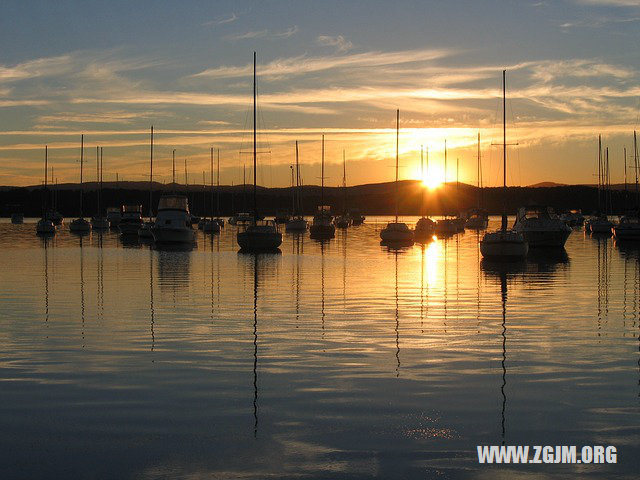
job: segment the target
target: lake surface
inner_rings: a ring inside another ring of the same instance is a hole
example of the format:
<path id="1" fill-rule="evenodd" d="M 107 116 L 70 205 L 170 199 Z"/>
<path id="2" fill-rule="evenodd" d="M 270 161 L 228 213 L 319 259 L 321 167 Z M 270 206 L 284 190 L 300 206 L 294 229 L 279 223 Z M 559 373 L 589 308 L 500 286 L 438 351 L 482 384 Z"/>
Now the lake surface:
<path id="1" fill-rule="evenodd" d="M 575 229 L 561 253 L 534 253 L 524 262 L 503 267 L 481 261 L 476 231 L 397 251 L 380 246 L 378 232 L 385 218 L 372 218 L 324 243 L 285 233 L 280 255 L 239 255 L 233 226 L 213 238 L 198 232 L 197 245 L 192 251 L 157 251 L 148 245 L 122 241 L 115 232 L 80 237 L 63 230 L 47 241 L 35 236 L 35 225 L 0 223 L 0 478 L 136 478 L 511 478 L 518 476 L 555 478 L 568 474 L 597 478 L 637 478 L 640 467 L 640 267 L 638 246 L 620 246 L 609 238 L 593 238 Z M 476 445 L 616 445 L 619 463 L 607 465 L 478 465 Z"/>

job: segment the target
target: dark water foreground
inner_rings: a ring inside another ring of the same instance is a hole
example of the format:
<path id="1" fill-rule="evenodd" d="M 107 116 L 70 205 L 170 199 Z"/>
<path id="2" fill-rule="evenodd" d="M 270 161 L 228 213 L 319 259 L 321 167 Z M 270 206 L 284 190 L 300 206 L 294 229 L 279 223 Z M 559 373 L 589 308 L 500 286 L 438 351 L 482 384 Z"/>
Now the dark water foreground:
<path id="1" fill-rule="evenodd" d="M 556 478 L 565 475 L 600 478 L 636 478 L 640 469 L 640 268 L 638 247 L 617 245 L 610 239 L 589 237 L 575 230 L 563 252 L 542 252 L 507 268 L 480 261 L 477 234 L 471 232 L 400 251 L 381 248 L 374 223 L 340 232 L 326 244 L 286 234 L 280 255 L 238 255 L 234 229 L 227 227 L 219 237 L 200 236 L 193 251 L 158 251 L 136 242 L 123 243 L 116 233 L 78 237 L 65 230 L 47 242 L 34 236 L 34 224 L 0 224 L 0 478 L 369 478 Z M 476 445 L 501 445 L 616 445 L 617 465 L 478 465 Z"/>

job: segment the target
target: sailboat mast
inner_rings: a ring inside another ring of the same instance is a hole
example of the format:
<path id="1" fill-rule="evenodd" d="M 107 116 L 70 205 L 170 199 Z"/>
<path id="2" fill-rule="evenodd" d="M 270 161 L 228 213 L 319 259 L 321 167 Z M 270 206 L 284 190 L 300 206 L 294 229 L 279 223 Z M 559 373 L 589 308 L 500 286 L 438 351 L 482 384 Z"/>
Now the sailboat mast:
<path id="1" fill-rule="evenodd" d="M 506 70 L 503 70 L 503 139 L 503 211 L 501 225 L 502 231 L 506 230 L 507 226 L 506 199 L 507 195 L 506 176 L 506 170 L 507 156 L 506 151 L 507 147 L 506 138 Z"/>
<path id="2" fill-rule="evenodd" d="M 640 207 L 640 196 L 638 186 L 638 154 L 637 139 L 636 132 L 634 129 L 634 159 L 635 181 L 636 204 L 636 208 Z"/>
<path id="3" fill-rule="evenodd" d="M 219 217 L 220 215 L 220 150 L 218 147 L 217 154 L 217 174 L 216 172 L 217 177 L 216 190 L 216 216 Z"/>
<path id="4" fill-rule="evenodd" d="M 83 191 L 82 187 L 83 181 L 83 160 L 84 144 L 83 133 L 81 136 L 81 157 L 80 161 L 81 165 L 80 176 L 80 216 L 82 219 L 83 215 Z"/>
<path id="5" fill-rule="evenodd" d="M 322 136 L 321 161 L 321 207 L 324 206 L 324 145 L 325 147 L 324 140 L 324 133 Z"/>
<path id="6" fill-rule="evenodd" d="M 444 182 L 443 189 L 446 193 L 447 189 L 447 141 L 445 138 L 444 147 Z M 445 216 L 448 217 L 448 207 L 445 211 Z"/>
<path id="7" fill-rule="evenodd" d="M 213 199 L 214 195 L 213 191 L 214 185 L 214 167 L 213 152 L 214 150 L 212 146 L 210 149 L 210 175 L 211 189 L 211 193 L 210 208 L 211 218 L 213 218 Z"/>
<path id="8" fill-rule="evenodd" d="M 602 153 L 601 138 L 601 134 L 598 137 L 598 212 L 600 213 L 602 209 L 601 206 L 601 196 L 603 171 L 602 164 Z"/>
<path id="9" fill-rule="evenodd" d="M 97 208 L 96 217 L 100 218 L 100 209 L 101 191 L 99 186 L 100 178 L 100 159 L 99 155 L 100 147 L 96 145 L 96 183 L 98 184 L 97 197 Z"/>
<path id="10" fill-rule="evenodd" d="M 296 203 L 295 192 L 294 173 L 294 169 L 293 165 L 290 165 L 291 176 L 291 180 L 292 208 L 292 214 L 295 215 L 296 213 Z"/>
<path id="11" fill-rule="evenodd" d="M 396 156 L 395 179 L 395 222 L 398 223 L 398 211 L 399 207 L 398 190 L 398 177 L 399 145 L 399 109 L 397 109 L 396 122 Z"/>
<path id="12" fill-rule="evenodd" d="M 256 99 L 256 53 L 254 50 L 253 65 L 253 178 L 254 182 L 253 189 L 254 223 L 255 224 L 258 216 L 257 209 L 256 183 L 257 175 L 257 125 L 256 114 L 257 110 Z"/>
<path id="13" fill-rule="evenodd" d="M 176 150 L 174 149 L 173 148 L 172 155 L 172 182 L 174 185 L 174 190 L 175 188 L 175 154 Z"/>
<path id="14" fill-rule="evenodd" d="M 103 147 L 100 147 L 100 187 L 99 185 L 100 193 L 100 199 L 102 195 L 103 183 Z M 99 213 L 101 216 L 101 209 L 99 204 Z"/>
<path id="15" fill-rule="evenodd" d="M 153 160 L 154 132 L 154 128 L 152 124 L 150 134 L 150 170 L 149 193 L 149 220 L 151 221 L 153 214 L 152 203 L 153 205 Z"/>
<path id="16" fill-rule="evenodd" d="M 297 193 L 296 204 L 296 214 L 301 214 L 300 209 L 301 205 L 300 198 L 300 192 L 299 169 L 299 157 L 298 142 L 296 139 L 296 189 Z"/>
<path id="17" fill-rule="evenodd" d="M 421 215 L 424 219 L 424 207 L 425 187 L 424 183 L 425 179 L 424 162 L 424 147 L 425 146 L 421 145 L 421 169 L 422 187 L 421 208 Z"/>
<path id="18" fill-rule="evenodd" d="M 345 150 L 343 150 L 343 214 L 346 214 L 346 163 Z"/>
<path id="19" fill-rule="evenodd" d="M 47 214 L 48 200 L 48 191 L 47 187 L 48 173 L 48 147 L 49 146 L 45 145 L 45 158 L 44 181 L 44 211 L 43 217 L 44 219 Z"/>

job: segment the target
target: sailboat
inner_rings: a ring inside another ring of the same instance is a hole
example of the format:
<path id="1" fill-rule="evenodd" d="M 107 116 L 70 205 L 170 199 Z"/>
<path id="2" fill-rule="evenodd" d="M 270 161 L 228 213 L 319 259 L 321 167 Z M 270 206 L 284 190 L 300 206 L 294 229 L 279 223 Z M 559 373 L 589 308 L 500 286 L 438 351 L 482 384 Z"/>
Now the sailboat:
<path id="1" fill-rule="evenodd" d="M 307 229 L 307 222 L 302 215 L 301 196 L 300 175 L 299 160 L 298 141 L 296 141 L 295 146 L 296 155 L 295 174 L 295 188 L 292 193 L 293 195 L 293 215 L 286 224 L 285 228 L 287 232 L 305 232 Z M 293 168 L 292 170 L 292 177 L 293 175 Z"/>
<path id="2" fill-rule="evenodd" d="M 81 144 L 80 167 L 80 201 L 79 205 L 80 211 L 80 217 L 73 220 L 70 224 L 70 231 L 76 233 L 86 233 L 91 231 L 91 226 L 90 222 L 83 218 L 83 186 L 82 182 L 83 178 L 83 165 L 84 143 L 84 137 L 82 134 L 81 139 Z"/>
<path id="3" fill-rule="evenodd" d="M 97 176 L 99 185 L 97 195 L 97 213 L 91 220 L 91 225 L 94 230 L 107 230 L 110 226 L 109 222 L 106 217 L 101 215 L 101 208 L 102 186 L 102 148 L 97 146 L 96 149 Z"/>
<path id="4" fill-rule="evenodd" d="M 346 199 L 347 195 L 346 190 L 346 164 L 345 153 L 343 149 L 343 182 L 342 186 L 343 196 L 343 205 L 342 214 L 336 217 L 334 221 L 337 228 L 347 228 L 352 224 L 351 219 L 347 211 L 346 206 Z"/>
<path id="5" fill-rule="evenodd" d="M 208 233 L 215 234 L 220 232 L 220 225 L 217 220 L 213 219 L 213 209 L 214 195 L 213 191 L 214 185 L 214 176 L 213 151 L 213 147 L 211 147 L 210 152 L 210 160 L 211 189 L 211 194 L 210 211 L 211 215 L 210 218 L 204 220 L 204 222 L 202 225 L 202 229 L 204 233 Z"/>
<path id="6" fill-rule="evenodd" d="M 396 159 L 395 172 L 396 176 L 395 181 L 395 222 L 389 222 L 385 228 L 381 230 L 380 235 L 383 244 L 403 244 L 412 245 L 414 242 L 414 232 L 408 228 L 406 224 L 398 221 L 399 200 L 398 193 L 398 172 L 399 150 L 399 108 L 396 113 Z"/>
<path id="7" fill-rule="evenodd" d="M 441 235 L 450 235 L 456 233 L 458 230 L 458 226 L 456 223 L 455 219 L 449 218 L 449 215 L 445 215 L 445 218 L 438 220 L 436 224 L 436 232 Z M 443 190 L 446 191 L 447 189 L 447 143 L 445 138 L 444 155 L 444 175 Z"/>
<path id="8" fill-rule="evenodd" d="M 506 151 L 507 147 L 506 136 L 506 69 L 502 71 L 503 88 L 503 210 L 500 230 L 486 233 L 480 243 L 480 249 L 483 257 L 498 260 L 509 260 L 522 259 L 527 255 L 529 247 L 522 234 L 507 228 L 506 197 L 506 158 L 507 160 Z"/>
<path id="9" fill-rule="evenodd" d="M 611 235 L 614 224 L 609 219 L 607 213 L 611 213 L 608 210 L 610 195 L 607 181 L 605 180 L 608 176 L 608 158 L 603 160 L 602 151 L 602 146 L 601 137 L 599 134 L 598 139 L 598 211 L 595 217 L 589 219 L 584 228 L 593 233 Z M 601 197 L 604 197 L 605 203 L 604 213 L 601 204 Z M 635 134 L 634 139 L 635 142 Z"/>
<path id="10" fill-rule="evenodd" d="M 321 173 L 321 204 L 314 216 L 310 230 L 310 237 L 316 239 L 329 239 L 334 237 L 335 233 L 335 227 L 332 222 L 333 218 L 332 218 L 330 206 L 324 205 L 324 135 L 322 135 Z"/>
<path id="11" fill-rule="evenodd" d="M 488 213 L 482 207 L 483 190 L 482 175 L 481 153 L 480 144 L 480 134 L 478 131 L 477 165 L 477 192 L 478 196 L 477 201 L 477 207 L 469 210 L 467 213 L 467 217 L 465 225 L 465 228 L 480 230 L 488 227 Z"/>
<path id="12" fill-rule="evenodd" d="M 257 112 L 256 97 L 256 52 L 254 52 L 253 59 L 253 217 L 250 225 L 243 231 L 237 232 L 237 242 L 242 251 L 276 251 L 282 242 L 282 235 L 278 230 L 277 225 L 274 221 L 264 220 L 259 221 L 257 205 L 257 120 L 256 116 Z"/>
<path id="13" fill-rule="evenodd" d="M 636 131 L 634 131 L 634 160 L 635 182 L 636 205 L 635 210 L 625 215 L 620 219 L 620 223 L 612 228 L 613 234 L 617 241 L 636 241 L 640 240 L 640 194 L 638 180 L 638 170 L 639 166 L 638 151 Z"/>
<path id="14" fill-rule="evenodd" d="M 417 241 L 424 240 L 431 238 L 435 230 L 436 223 L 428 217 L 425 217 L 425 208 L 426 204 L 425 200 L 426 190 L 426 186 L 422 185 L 421 210 L 421 217 L 416 224 L 414 232 L 415 238 Z M 421 146 L 421 178 L 425 180 L 424 155 L 424 150 Z M 428 148 L 427 150 L 427 173 L 428 171 Z"/>
<path id="15" fill-rule="evenodd" d="M 44 187 L 44 194 L 43 217 L 37 222 L 36 229 L 36 233 L 39 235 L 50 235 L 56 233 L 56 229 L 55 225 L 51 219 L 47 216 L 48 194 L 47 182 L 48 172 L 48 146 L 45 146 L 45 164 Z"/>
<path id="16" fill-rule="evenodd" d="M 143 223 L 143 225 L 139 228 L 138 233 L 139 238 L 149 240 L 153 240 L 153 236 L 151 230 L 153 223 L 153 211 L 152 207 L 153 203 L 153 135 L 154 131 L 153 126 L 151 126 L 150 135 L 150 166 L 149 189 L 149 220 Z"/>
<path id="17" fill-rule="evenodd" d="M 220 150 L 218 147 L 217 154 L 217 165 L 216 169 L 217 173 L 216 174 L 217 178 L 216 185 L 216 218 L 214 219 L 222 229 L 225 223 L 224 219 L 220 215 Z"/>

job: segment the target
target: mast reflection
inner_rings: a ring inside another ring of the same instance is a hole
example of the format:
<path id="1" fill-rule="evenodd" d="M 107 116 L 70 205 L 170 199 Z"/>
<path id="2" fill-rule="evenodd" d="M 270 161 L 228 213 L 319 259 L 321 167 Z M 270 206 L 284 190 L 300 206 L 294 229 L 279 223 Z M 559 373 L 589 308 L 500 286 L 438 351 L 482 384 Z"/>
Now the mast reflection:
<path id="1" fill-rule="evenodd" d="M 503 263 L 505 262 L 493 262 L 482 258 L 480 266 L 484 273 L 489 276 L 498 277 L 500 283 L 501 305 L 501 331 L 500 335 L 502 344 L 501 373 L 502 381 L 500 389 L 502 399 L 500 424 L 502 445 L 505 445 L 506 439 L 506 419 L 507 397 L 507 311 L 508 289 L 508 279 L 518 273 L 526 271 L 526 263 L 523 261 Z"/>

